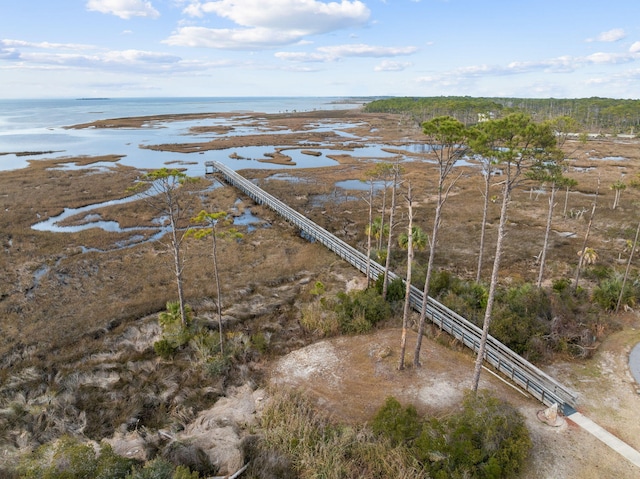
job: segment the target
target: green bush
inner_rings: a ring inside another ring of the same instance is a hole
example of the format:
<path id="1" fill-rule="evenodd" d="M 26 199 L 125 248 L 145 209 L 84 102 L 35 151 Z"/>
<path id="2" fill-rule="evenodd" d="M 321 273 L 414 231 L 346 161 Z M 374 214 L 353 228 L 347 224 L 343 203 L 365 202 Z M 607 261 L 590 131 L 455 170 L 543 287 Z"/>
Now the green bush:
<path id="1" fill-rule="evenodd" d="M 174 355 L 177 349 L 178 348 L 174 347 L 170 341 L 164 338 L 163 338 L 153 343 L 154 350 L 158 356 L 165 360 L 171 359 Z"/>
<path id="2" fill-rule="evenodd" d="M 438 297 L 441 293 L 449 290 L 452 286 L 454 278 L 450 272 L 445 270 L 435 271 L 432 274 L 429 286 L 429 295 L 433 297 Z"/>
<path id="3" fill-rule="evenodd" d="M 552 286 L 553 291 L 559 294 L 565 292 L 571 284 L 571 280 L 567 278 L 562 278 L 554 280 L 553 279 Z"/>
<path id="4" fill-rule="evenodd" d="M 391 303 L 404 300 L 405 294 L 405 287 L 404 282 L 402 278 L 398 277 L 388 282 L 387 287 L 387 296 L 386 300 Z M 384 283 L 384 274 L 379 275 L 374 284 L 376 292 L 380 295 L 382 295 Z"/>
<path id="5" fill-rule="evenodd" d="M 421 421 L 414 406 L 410 405 L 405 408 L 393 397 L 388 397 L 383 405 L 375 415 L 371 424 L 372 431 L 376 434 L 385 436 L 390 439 L 393 445 L 398 445 L 411 442 L 420 434 L 421 428 Z"/>
<path id="6" fill-rule="evenodd" d="M 414 450 L 433 478 L 463 478 L 470 477 L 487 479 L 511 478 L 516 476 L 529 454 L 532 444 L 524 419 L 516 409 L 486 392 L 482 392 L 477 395 L 469 393 L 464 401 L 462 411 L 443 421 L 432 420 L 426 423 L 420 435 L 416 440 Z"/>
<path id="7" fill-rule="evenodd" d="M 616 309 L 622 286 L 623 278 L 617 274 L 611 277 L 603 280 L 593 290 L 591 299 L 602 308 L 608 311 L 612 311 Z M 635 306 L 637 297 L 637 288 L 633 281 L 627 281 L 622 296 L 621 305 Z"/>
<path id="8" fill-rule="evenodd" d="M 523 285 L 500 291 L 497 299 L 490 330 L 491 334 L 511 349 L 520 354 L 524 355 L 533 360 L 538 358 L 540 348 L 535 344 L 538 339 L 549 334 L 553 315 L 550 298 L 544 290 L 527 283 Z"/>
<path id="9" fill-rule="evenodd" d="M 262 332 L 258 332 L 251 335 L 251 343 L 254 348 L 261 354 L 265 354 L 267 352 L 269 345 L 269 338 Z"/>
<path id="10" fill-rule="evenodd" d="M 99 456 L 92 447 L 70 436 L 64 436 L 57 440 L 43 445 L 21 459 L 18 469 L 21 478 L 26 479 L 120 479 L 125 477 L 135 463 L 134 460 L 116 455 L 108 444 L 101 445 Z"/>
<path id="11" fill-rule="evenodd" d="M 148 462 L 144 466 L 133 468 L 131 472 L 125 476 L 125 479 L 173 479 L 174 465 L 162 458 L 158 457 Z"/>
<path id="12" fill-rule="evenodd" d="M 180 307 L 178 302 L 167 302 L 166 306 L 167 310 L 159 313 L 158 320 L 163 332 L 163 338 L 171 344 L 175 349 L 179 348 L 188 342 L 193 337 L 194 331 L 192 331 L 192 312 L 190 306 L 185 306 L 185 319 L 186 325 L 182 325 L 182 320 L 180 314 Z"/>
<path id="13" fill-rule="evenodd" d="M 231 366 L 231 358 L 227 355 L 223 356 L 219 353 L 210 357 L 209 357 L 205 364 L 204 363 L 206 373 L 210 376 L 216 378 L 224 375 L 230 370 Z"/>
<path id="14" fill-rule="evenodd" d="M 117 479 L 124 478 L 136 462 L 135 460 L 119 456 L 113 452 L 113 450 L 109 444 L 103 443 L 100 450 L 95 473 L 95 479 Z"/>
<path id="15" fill-rule="evenodd" d="M 375 289 L 371 288 L 370 289 L 348 293 L 338 293 L 334 307 L 334 312 L 337 314 L 341 332 L 349 334 L 364 332 L 379 322 L 389 317 L 391 313 L 390 305 L 377 293 Z"/>

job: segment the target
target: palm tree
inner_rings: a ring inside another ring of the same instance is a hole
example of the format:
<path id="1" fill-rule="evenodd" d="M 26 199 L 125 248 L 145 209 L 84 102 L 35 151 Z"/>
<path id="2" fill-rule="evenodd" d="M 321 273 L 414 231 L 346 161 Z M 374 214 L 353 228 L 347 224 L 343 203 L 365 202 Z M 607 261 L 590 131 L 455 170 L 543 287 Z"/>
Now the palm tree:
<path id="1" fill-rule="evenodd" d="M 381 244 L 382 238 L 388 237 L 389 231 L 389 225 L 383 223 L 382 217 L 377 217 L 365 228 L 365 234 L 370 235 L 376 240 L 376 244 Z M 380 252 L 381 247 L 376 247 L 378 260 L 381 256 Z"/>
<path id="2" fill-rule="evenodd" d="M 597 262 L 598 256 L 597 252 L 593 248 L 589 247 L 587 247 L 582 251 L 578 251 L 578 256 L 581 256 L 584 262 L 589 265 L 595 264 Z"/>
<path id="3" fill-rule="evenodd" d="M 621 193 L 622 191 L 626 189 L 626 184 L 621 181 L 623 180 L 620 179 L 611 185 L 609 188 L 615 192 L 614 200 L 612 208 L 613 209 L 615 210 L 619 204 Z"/>

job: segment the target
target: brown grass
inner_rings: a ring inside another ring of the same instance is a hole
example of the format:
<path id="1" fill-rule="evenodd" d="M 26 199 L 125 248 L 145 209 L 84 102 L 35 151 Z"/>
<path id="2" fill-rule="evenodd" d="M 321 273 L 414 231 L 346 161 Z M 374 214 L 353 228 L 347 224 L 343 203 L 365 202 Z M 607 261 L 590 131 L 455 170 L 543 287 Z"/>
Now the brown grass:
<path id="1" fill-rule="evenodd" d="M 0 186 L 0 410 L 22 400 L 30 409 L 24 424 L 43 424 L 43 433 L 28 440 L 38 441 L 80 425 L 80 410 L 85 411 L 92 436 L 100 436 L 139 416 L 150 426 L 159 424 L 162 417 L 185 418 L 221 393 L 223 384 L 202 391 L 203 376 L 191 372 L 189 363 L 159 364 L 152 352 L 156 314 L 176 297 L 169 252 L 156 242 L 116 251 L 111 247 L 129 235 L 93 229 L 71 234 L 32 231 L 32 225 L 65 209 L 124 197 L 141 172 L 118 165 L 109 173 L 90 172 L 91 162 L 118 160 L 114 156 L 32 162 L 27 169 L 2 172 Z M 268 355 L 279 356 L 314 340 L 299 324 L 300 315 L 315 281 L 322 281 L 331 294 L 344 289 L 347 280 L 362 276 L 320 245 L 307 243 L 290 225 L 263 206 L 257 206 L 230 186 L 199 194 L 193 208 L 239 212 L 246 207 L 270 225 L 247 232 L 240 242 L 221 241 L 218 246 L 226 326 L 249 336 L 260 331 L 270 338 Z M 637 190 L 624 190 L 620 208 L 612 210 L 613 193 L 608 186 L 625 174 L 625 181 L 634 175 L 640 162 L 638 143 L 601 140 L 567 145 L 571 175 L 580 182 L 569 198 L 569 210 L 589 210 L 600 178 L 599 203 L 589 243 L 599 253 L 599 264 L 620 268 L 619 255 L 625 260 L 624 239 L 631 239 L 635 230 Z M 366 191 L 345 192 L 335 188 L 335 181 L 365 178 L 373 163 L 358 158 L 356 149 L 333 167 L 314 169 L 287 169 L 286 174 L 300 178 L 296 183 L 268 178 L 280 170 L 245 170 L 243 174 L 360 250 L 365 250 Z M 446 203 L 435 268 L 444 268 L 474 278 L 481 213 L 480 178 L 476 168 L 460 167 L 461 176 Z M 525 183 L 514 193 L 501 279 L 505 283 L 534 279 L 538 273 L 534 258 L 541 249 L 547 208 L 547 195 L 530 194 L 531 184 Z M 209 241 L 188 241 L 185 282 L 187 301 L 204 323 L 215 318 L 215 290 Z M 569 238 L 554 233 L 548 259 L 548 279 L 573 276 L 588 217 L 562 219 L 563 194 L 558 195 L 553 231 L 575 233 Z M 430 232 L 434 206 L 435 169 L 432 164 L 414 161 L 402 163 L 418 202 L 415 222 Z M 405 137 L 420 138 L 420 130 L 386 115 L 362 115 L 336 112 L 335 121 L 361 119 L 363 124 L 351 132 L 375 138 L 400 145 Z M 324 133 L 321 139 L 303 131 L 306 125 L 334 112 L 318 112 L 303 115 L 274 115 L 270 127 L 297 131 L 285 140 L 278 134 L 278 145 L 343 139 Z M 153 214 L 141 201 L 101 209 L 102 218 L 130 227 L 150 224 Z M 70 379 L 77 371 L 94 378 L 111 368 L 122 378 L 117 388 L 75 383 Z M 491 205 L 484 278 L 488 275 L 492 257 L 491 247 L 498 219 L 498 204 Z M 57 393 L 60 406 L 38 423 L 41 399 Z M 262 134 L 260 138 L 231 137 L 225 144 L 274 144 L 274 138 Z M 256 360 L 237 379 L 260 378 L 265 365 Z M 72 161 L 82 163 L 88 169 L 56 170 L 55 165 Z M 403 271 L 403 252 L 397 252 L 395 270 Z M 427 252 L 418 252 L 415 263 L 424 266 Z M 625 156 L 626 161 L 594 160 L 607 156 Z M 406 218 L 406 206 L 400 201 L 398 219 Z M 82 252 L 88 246 L 105 252 Z M 226 147 L 211 143 L 202 148 Z"/>

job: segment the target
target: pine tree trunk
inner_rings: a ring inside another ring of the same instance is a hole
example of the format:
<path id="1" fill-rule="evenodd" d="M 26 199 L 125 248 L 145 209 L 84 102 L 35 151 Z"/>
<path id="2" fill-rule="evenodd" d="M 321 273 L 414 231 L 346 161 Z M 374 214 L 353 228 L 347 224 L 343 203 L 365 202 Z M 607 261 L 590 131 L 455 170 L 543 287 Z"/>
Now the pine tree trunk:
<path id="1" fill-rule="evenodd" d="M 625 271 L 621 288 L 616 306 L 615 312 L 618 312 L 621 304 L 625 289 L 632 260 L 635 250 L 637 246 L 638 240 L 640 233 L 640 224 L 639 222 L 636 232 L 634 240 L 630 254 Z"/>
<path id="2" fill-rule="evenodd" d="M 382 297 L 386 300 L 388 289 L 388 274 L 390 266 L 392 238 L 393 236 L 394 217 L 396 206 L 396 194 L 398 183 L 398 167 L 397 163 L 394 167 L 394 176 L 392 192 L 392 200 L 391 209 L 389 217 L 389 231 L 387 245 L 387 250 L 383 282 L 383 288 Z"/>
<path id="3" fill-rule="evenodd" d="M 541 253 L 539 273 L 537 283 L 537 287 L 540 288 L 542 284 L 544 270 L 545 266 L 547 249 L 548 249 L 549 238 L 552 221 L 553 212 L 555 199 L 555 195 L 557 190 L 555 183 L 551 187 L 551 193 L 549 201 L 549 206 L 546 227 L 543 248 Z"/>
<path id="4" fill-rule="evenodd" d="M 402 329 L 399 364 L 398 369 L 403 371 L 405 364 L 406 340 L 410 307 L 411 279 L 412 279 L 412 263 L 414 258 L 413 243 L 413 215 L 411 189 L 411 186 L 409 182 L 407 199 L 408 205 L 408 213 L 407 264 L 407 269 L 405 287 L 405 298 L 403 314 Z"/>
<path id="5" fill-rule="evenodd" d="M 371 254 L 372 240 L 371 236 L 372 232 L 373 214 L 373 179 L 370 182 L 369 202 L 368 223 L 367 246 L 367 261 L 366 268 L 367 286 L 367 290 L 370 286 L 371 278 Z"/>
<path id="6" fill-rule="evenodd" d="M 510 199 L 510 187 L 508 179 L 503 190 L 503 202 L 502 202 L 494 262 L 491 277 L 487 303 L 483 324 L 483 329 L 475 363 L 472 387 L 473 392 L 477 393 L 486 348 L 486 344 L 488 337 L 490 324 L 492 317 L 492 311 L 497 287 L 498 277 L 505 233 L 505 228 L 507 217 L 508 204 Z"/>
<path id="7" fill-rule="evenodd" d="M 487 167 L 486 173 L 484 194 L 483 215 L 481 226 L 481 235 L 480 240 L 478 261 L 476 278 L 476 282 L 479 283 L 481 278 L 481 272 L 483 264 L 484 247 L 486 232 L 486 226 L 488 213 L 490 188 L 491 172 L 490 163 Z"/>
<path id="8" fill-rule="evenodd" d="M 215 225 L 212 226 L 213 248 L 213 257 L 214 275 L 216 283 L 217 302 L 217 312 L 219 325 L 220 345 L 220 352 L 223 357 L 224 355 L 224 347 L 223 328 L 222 324 L 221 297 L 221 288 L 218 268 L 217 261 L 217 243 Z"/>
<path id="9" fill-rule="evenodd" d="M 426 314 L 429 297 L 429 290 L 435 255 L 435 247 L 440 223 L 442 204 L 442 194 L 440 190 L 438 197 L 438 202 L 436 206 L 432 235 L 429 241 L 429 249 L 430 247 L 426 276 L 423 290 L 422 303 L 417 339 L 414 354 L 413 363 L 415 367 L 420 367 L 420 353 L 422 341 L 424 333 L 426 318 Z"/>

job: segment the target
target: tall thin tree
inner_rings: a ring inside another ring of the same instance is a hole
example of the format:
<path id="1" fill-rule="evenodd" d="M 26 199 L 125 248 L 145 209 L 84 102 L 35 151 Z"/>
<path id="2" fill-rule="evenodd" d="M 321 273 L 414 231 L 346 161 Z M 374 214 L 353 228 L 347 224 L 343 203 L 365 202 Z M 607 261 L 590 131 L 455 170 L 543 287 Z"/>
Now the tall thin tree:
<path id="1" fill-rule="evenodd" d="M 216 299 L 216 304 L 219 328 L 220 344 L 220 353 L 224 357 L 224 339 L 222 321 L 222 301 L 221 284 L 218 264 L 217 239 L 220 234 L 219 227 L 225 224 L 232 224 L 232 220 L 227 212 L 223 211 L 219 211 L 211 213 L 201 209 L 199 214 L 192 218 L 192 222 L 198 224 L 204 224 L 205 227 L 192 230 L 192 233 L 195 238 L 200 239 L 212 236 L 212 255 L 214 275 L 217 298 Z M 238 239 L 242 237 L 241 233 L 234 229 L 225 230 L 225 235 Z"/>
<path id="2" fill-rule="evenodd" d="M 576 270 L 576 275 L 574 283 L 573 290 L 574 294 L 578 292 L 579 281 L 585 259 L 585 254 L 584 254 L 587 250 L 587 245 L 596 210 L 599 192 L 600 184 L 600 177 L 598 180 L 596 191 L 592 205 L 592 209 L 590 215 L 589 220 L 583 241 L 582 247 L 578 254 L 579 254 L 579 259 L 578 264 Z"/>
<path id="3" fill-rule="evenodd" d="M 640 233 L 640 223 L 639 221 L 636 231 L 634 240 L 632 244 L 631 249 L 625 270 L 621 287 L 616 306 L 615 311 L 617 313 L 621 305 L 624 294 L 632 260 L 637 246 Z"/>
<path id="4" fill-rule="evenodd" d="M 399 235 L 398 242 L 400 247 L 407 250 L 407 267 L 405 283 L 405 295 L 403 313 L 400 360 L 399 361 L 398 369 L 403 371 L 405 364 L 406 338 L 408 326 L 410 307 L 410 300 L 412 276 L 412 268 L 414 257 L 414 251 L 417 249 L 423 249 L 426 245 L 428 240 L 424 232 L 418 227 L 413 224 L 414 213 L 413 208 L 413 199 L 410 181 L 408 185 L 408 190 L 406 198 L 408 210 L 408 222 L 407 231 Z"/>
<path id="5" fill-rule="evenodd" d="M 383 299 L 386 299 L 388 291 L 388 280 L 390 265 L 393 236 L 393 232 L 396 208 L 396 201 L 397 193 L 401 180 L 402 169 L 399 163 L 398 159 L 393 165 L 392 172 L 393 177 L 392 184 L 392 202 L 389 215 L 387 246 L 384 271 L 382 295 Z"/>
<path id="6" fill-rule="evenodd" d="M 556 147 L 556 139 L 552 128 L 547 125 L 534 123 L 529 116 L 522 114 L 511 114 L 502 119 L 489 121 L 478 126 L 484 133 L 478 136 L 473 145 L 477 154 L 495 157 L 504 172 L 504 180 L 502 184 L 502 201 L 494 259 L 480 342 L 475 363 L 472 384 L 472 391 L 477 392 L 486 349 L 498 281 L 498 277 L 503 250 L 507 220 L 508 208 L 513 190 L 516 186 L 525 168 L 539 158 L 547 156 L 547 151 Z"/>
<path id="7" fill-rule="evenodd" d="M 548 150 L 549 156 L 540 158 L 536 162 L 526 176 L 532 179 L 538 181 L 543 185 L 545 184 L 549 185 L 550 191 L 549 200 L 543 246 L 539 256 L 539 269 L 537 283 L 537 288 L 541 287 L 543 278 L 549 241 L 555 203 L 556 194 L 559 188 L 565 184 L 568 179 L 563 176 L 563 165 L 564 157 L 560 149 L 557 148 Z"/>
<path id="8" fill-rule="evenodd" d="M 418 335 L 414 353 L 413 363 L 415 367 L 420 367 L 420 353 L 425 326 L 427 307 L 429 296 L 429 287 L 433 269 L 438 235 L 442 217 L 442 209 L 452 188 L 460 176 L 447 183 L 448 178 L 456 163 L 464 154 L 468 150 L 466 128 L 463 123 L 451 117 L 442 116 L 423 123 L 423 132 L 426 136 L 426 144 L 437 160 L 438 175 L 437 196 L 432 232 L 429 242 L 429 256 L 425 281 L 424 285 L 421 311 L 418 329 Z"/>
<path id="9" fill-rule="evenodd" d="M 175 169 L 162 168 L 147 173 L 141 177 L 139 182 L 133 189 L 141 189 L 146 187 L 144 194 L 145 201 L 164 218 L 169 238 L 168 247 L 172 254 L 173 262 L 173 272 L 176 282 L 181 323 L 183 327 L 187 327 L 187 315 L 185 309 L 184 283 L 183 278 L 184 260 L 182 246 L 189 228 L 188 220 L 193 202 L 193 197 L 186 186 L 195 183 L 196 179 L 189 177 L 182 171 Z"/>

